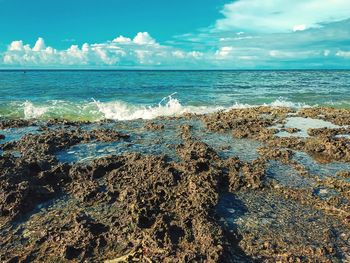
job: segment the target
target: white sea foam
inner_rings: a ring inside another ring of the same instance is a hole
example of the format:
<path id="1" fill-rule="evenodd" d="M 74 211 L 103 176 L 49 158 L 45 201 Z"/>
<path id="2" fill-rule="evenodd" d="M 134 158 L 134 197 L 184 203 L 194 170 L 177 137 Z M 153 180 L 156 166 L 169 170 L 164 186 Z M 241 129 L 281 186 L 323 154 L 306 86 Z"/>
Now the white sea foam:
<path id="1" fill-rule="evenodd" d="M 203 114 L 217 111 L 226 109 L 223 107 L 193 106 L 183 106 L 178 99 L 171 97 L 175 94 L 169 96 L 164 98 L 155 106 L 131 105 L 124 102 L 117 101 L 111 102 L 103 102 L 95 101 L 96 105 L 100 112 L 104 114 L 105 118 L 109 119 L 122 120 L 145 119 L 151 119 L 162 116 L 178 116 L 187 113 Z"/>
<path id="2" fill-rule="evenodd" d="M 179 116 L 186 113 L 203 114 L 211 113 L 219 111 L 227 111 L 233 109 L 241 109 L 262 106 L 283 107 L 298 108 L 311 107 L 307 105 L 299 103 L 294 103 L 286 100 L 278 99 L 269 104 L 257 105 L 247 104 L 237 102 L 230 106 L 203 106 L 183 105 L 178 99 L 173 96 L 177 93 L 174 93 L 165 97 L 157 104 L 151 106 L 149 105 L 138 105 L 127 103 L 123 101 L 115 101 L 103 102 L 92 99 L 92 101 L 86 102 L 78 102 L 60 101 L 56 100 L 48 101 L 44 104 L 34 104 L 33 102 L 27 101 L 24 103 L 18 104 L 19 109 L 15 109 L 21 111 L 26 119 L 35 118 L 61 118 L 82 119 L 95 121 L 103 119 L 123 120 L 146 119 L 151 119 L 163 116 Z"/>
<path id="3" fill-rule="evenodd" d="M 94 100 L 94 102 L 101 113 L 103 113 L 104 117 L 108 119 L 122 120 L 145 119 L 151 119 L 162 116 L 179 116 L 186 113 L 201 114 L 207 114 L 223 110 L 226 111 L 233 109 L 240 109 L 256 107 L 261 105 L 242 104 L 237 102 L 229 107 L 217 106 L 185 106 L 181 104 L 179 100 L 173 97 L 177 93 L 174 93 L 164 98 L 155 106 L 131 105 L 121 101 L 107 102 L 101 102 Z M 277 100 L 269 104 L 263 104 L 263 106 L 281 107 L 300 108 L 310 107 L 309 105 L 282 100 Z"/>
<path id="4" fill-rule="evenodd" d="M 311 106 L 304 103 L 296 103 L 289 101 L 281 99 L 278 99 L 269 104 L 264 104 L 265 106 L 280 107 L 297 108 L 306 108 Z M 316 106 L 318 105 L 313 105 Z"/>
<path id="5" fill-rule="evenodd" d="M 41 116 L 47 112 L 48 108 L 49 107 L 43 106 L 44 107 L 34 106 L 32 102 L 27 101 L 23 104 L 23 108 L 24 116 L 26 119 L 37 118 L 41 117 Z"/>

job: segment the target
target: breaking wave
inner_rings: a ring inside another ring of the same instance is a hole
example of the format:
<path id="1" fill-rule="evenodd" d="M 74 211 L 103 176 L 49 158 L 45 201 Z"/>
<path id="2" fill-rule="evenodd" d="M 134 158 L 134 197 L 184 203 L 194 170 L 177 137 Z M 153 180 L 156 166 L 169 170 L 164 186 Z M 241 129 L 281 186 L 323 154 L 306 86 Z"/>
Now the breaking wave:
<path id="1" fill-rule="evenodd" d="M 106 119 L 124 120 L 143 119 L 151 119 L 162 116 L 176 116 L 181 115 L 186 113 L 190 113 L 203 114 L 225 109 L 222 107 L 196 106 L 183 106 L 178 99 L 172 97 L 175 93 L 164 98 L 155 106 L 149 106 L 131 105 L 120 101 L 114 102 L 106 102 L 102 103 L 97 101 L 94 101 L 99 111 L 103 114 Z"/>
<path id="2" fill-rule="evenodd" d="M 151 119 L 163 116 L 179 116 L 188 113 L 203 114 L 216 112 L 222 110 L 228 110 L 236 108 L 247 108 L 261 105 L 256 105 L 236 103 L 229 106 L 204 106 L 182 105 L 178 99 L 174 97 L 175 93 L 163 98 L 157 105 L 136 105 L 120 101 L 103 102 L 93 99 L 90 101 L 77 103 L 77 102 L 54 100 L 43 103 L 35 103 L 30 101 L 22 102 L 12 102 L 0 108 L 0 117 L 20 118 L 31 119 L 52 119 L 54 118 L 72 120 L 83 120 L 96 121 L 105 119 L 122 120 L 147 119 Z M 311 107 L 305 104 L 295 103 L 281 99 L 268 104 L 261 104 L 265 106 L 280 107 L 290 107 L 294 108 Z"/>

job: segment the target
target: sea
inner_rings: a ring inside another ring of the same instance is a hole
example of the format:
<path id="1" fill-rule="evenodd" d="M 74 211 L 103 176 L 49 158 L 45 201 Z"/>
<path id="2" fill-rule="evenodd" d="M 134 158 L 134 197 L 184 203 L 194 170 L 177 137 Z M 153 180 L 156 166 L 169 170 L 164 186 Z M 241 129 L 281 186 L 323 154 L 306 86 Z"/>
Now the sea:
<path id="1" fill-rule="evenodd" d="M 340 108 L 350 108 L 350 71 L 342 70 L 324 70 L 252 71 L 200 71 L 102 70 L 1 70 L 0 75 L 0 118 L 19 118 L 30 119 L 34 118 L 45 120 L 54 118 L 71 120 L 96 121 L 106 119 L 121 120 L 150 119 L 162 116 L 175 116 L 187 113 L 194 113 L 201 114 L 234 108 L 243 108 L 264 105 L 293 107 L 297 108 L 319 106 L 328 106 Z"/>

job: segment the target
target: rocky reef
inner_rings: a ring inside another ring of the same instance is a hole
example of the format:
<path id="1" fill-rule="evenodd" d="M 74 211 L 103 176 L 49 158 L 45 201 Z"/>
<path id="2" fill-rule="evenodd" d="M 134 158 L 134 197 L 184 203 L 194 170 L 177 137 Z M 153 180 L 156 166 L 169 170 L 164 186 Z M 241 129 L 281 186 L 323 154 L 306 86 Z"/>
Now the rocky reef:
<path id="1" fill-rule="evenodd" d="M 348 163 L 350 159 L 350 111 L 328 108 L 293 109 L 285 108 L 257 107 L 245 109 L 237 109 L 205 115 L 189 115 L 173 118 L 165 118 L 137 123 L 123 123 L 112 121 L 93 123 L 68 122 L 60 120 L 41 122 L 34 120 L 0 120 L 0 260 L 6 262 L 232 262 L 345 262 L 350 259 L 350 188 Z M 61 162 L 58 152 L 74 152 L 75 147 L 97 145 L 116 147 L 122 145 L 117 153 L 104 155 L 84 161 Z M 289 127 L 290 118 L 328 121 L 333 126 Z M 260 147 L 248 149 L 257 153 L 251 161 L 240 158 L 240 150 L 230 149 L 240 142 L 250 145 L 259 142 Z M 148 144 L 143 148 L 147 137 L 152 143 L 169 150 L 175 157 L 136 149 L 149 149 Z M 27 132 L 11 140 L 11 132 L 27 127 L 36 127 L 36 132 Z M 233 146 L 223 143 L 219 145 L 218 138 L 234 141 Z"/>

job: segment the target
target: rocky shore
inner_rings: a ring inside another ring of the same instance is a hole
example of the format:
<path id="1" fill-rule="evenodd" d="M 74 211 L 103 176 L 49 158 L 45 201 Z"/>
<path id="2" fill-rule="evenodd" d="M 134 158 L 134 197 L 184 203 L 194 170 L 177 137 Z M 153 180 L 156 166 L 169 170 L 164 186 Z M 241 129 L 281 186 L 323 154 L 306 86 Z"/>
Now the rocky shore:
<path id="1" fill-rule="evenodd" d="M 287 108 L 257 107 L 244 109 L 238 109 L 206 115 L 186 115 L 174 118 L 161 118 L 150 121 L 140 121 L 137 128 L 127 130 L 128 123 L 112 121 L 95 123 L 52 120 L 45 122 L 34 120 L 0 120 L 0 262 L 237 262 L 350 262 L 350 164 L 350 110 L 327 108 L 307 108 L 298 110 Z M 74 152 L 72 148 L 91 144 L 98 145 L 123 143 L 125 150 L 82 161 L 62 162 L 57 154 Z M 230 140 L 256 145 L 256 158 L 249 160 L 240 157 L 240 151 L 229 155 L 231 145 L 208 144 L 205 138 L 221 138 L 223 133 Z M 172 158 L 165 152 L 155 154 L 136 150 L 132 146 L 145 143 L 143 133 L 150 137 L 152 146 L 162 145 L 176 156 Z M 20 136 L 9 139 L 18 129 L 24 129 Z"/>

